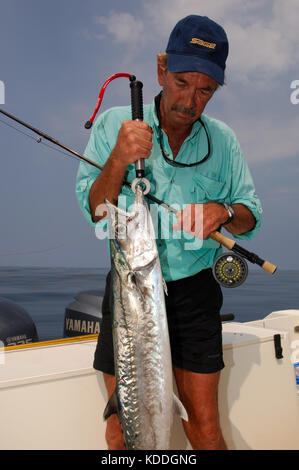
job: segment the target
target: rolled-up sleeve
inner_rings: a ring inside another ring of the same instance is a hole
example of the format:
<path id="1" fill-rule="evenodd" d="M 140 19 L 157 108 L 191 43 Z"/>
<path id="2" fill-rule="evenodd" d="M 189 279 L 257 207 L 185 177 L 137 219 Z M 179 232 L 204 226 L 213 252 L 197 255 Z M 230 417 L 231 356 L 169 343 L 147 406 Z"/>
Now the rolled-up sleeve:
<path id="1" fill-rule="evenodd" d="M 258 232 L 261 225 L 261 219 L 262 209 L 260 200 L 256 194 L 254 185 L 250 171 L 248 167 L 241 149 L 238 142 L 236 140 L 232 146 L 232 178 L 231 183 L 230 204 L 242 204 L 248 208 L 252 213 L 256 220 L 255 226 L 251 231 L 238 235 L 233 234 L 235 238 L 251 240 Z"/>
<path id="2" fill-rule="evenodd" d="M 82 212 L 87 221 L 93 226 L 106 225 L 107 221 L 104 219 L 100 222 L 93 222 L 90 210 L 89 201 L 89 193 L 92 186 L 101 171 L 87 162 L 81 161 L 78 169 L 76 181 L 76 193 L 79 205 Z M 94 125 L 87 145 L 84 154 L 85 157 L 103 167 L 111 152 L 111 149 L 107 140 L 102 116 L 100 116 Z"/>

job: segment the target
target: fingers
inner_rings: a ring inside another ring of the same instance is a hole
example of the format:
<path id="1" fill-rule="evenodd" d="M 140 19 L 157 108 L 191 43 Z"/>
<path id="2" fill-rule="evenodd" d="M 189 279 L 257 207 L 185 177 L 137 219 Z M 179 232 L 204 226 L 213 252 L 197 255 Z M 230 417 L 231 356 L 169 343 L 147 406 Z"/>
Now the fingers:
<path id="1" fill-rule="evenodd" d="M 177 223 L 173 225 L 172 230 L 182 230 L 185 232 L 202 239 L 203 237 L 203 204 L 189 204 L 183 211 L 179 211 L 177 215 L 177 219 L 178 219 Z"/>
<path id="2" fill-rule="evenodd" d="M 130 121 L 128 120 L 123 122 L 119 132 L 117 142 L 114 150 L 118 153 L 119 157 L 128 164 L 132 163 L 141 158 L 147 158 L 150 156 L 153 145 L 152 140 L 153 130 L 146 122 L 140 121 Z"/>
<path id="3" fill-rule="evenodd" d="M 215 202 L 208 202 L 203 204 L 199 203 L 192 203 L 185 207 L 183 211 L 178 212 L 177 217 L 177 223 L 173 225 L 172 230 L 181 230 L 194 236 L 203 239 L 208 238 L 211 232 L 217 230 L 223 221 L 223 205 Z"/>
<path id="4" fill-rule="evenodd" d="M 183 220 L 182 211 L 178 211 L 176 215 L 177 219 L 177 223 L 172 226 L 172 230 L 181 230 L 183 225 Z"/>
<path id="5" fill-rule="evenodd" d="M 132 148 L 134 152 L 141 153 L 139 157 L 148 158 L 150 155 L 153 146 L 152 139 L 153 131 L 150 126 L 146 123 L 141 121 L 128 121 L 128 124 L 125 124 L 125 131 L 128 141 Z"/>

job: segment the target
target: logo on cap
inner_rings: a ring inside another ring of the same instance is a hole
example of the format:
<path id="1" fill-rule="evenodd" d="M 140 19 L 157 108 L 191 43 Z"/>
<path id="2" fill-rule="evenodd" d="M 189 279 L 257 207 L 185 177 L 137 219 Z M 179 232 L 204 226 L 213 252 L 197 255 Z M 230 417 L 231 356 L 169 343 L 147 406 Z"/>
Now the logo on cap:
<path id="1" fill-rule="evenodd" d="M 213 49 L 215 49 L 216 45 L 216 43 L 213 43 L 207 42 L 199 38 L 192 38 L 192 41 L 191 39 L 190 44 L 196 44 L 201 45 L 208 48 Z"/>

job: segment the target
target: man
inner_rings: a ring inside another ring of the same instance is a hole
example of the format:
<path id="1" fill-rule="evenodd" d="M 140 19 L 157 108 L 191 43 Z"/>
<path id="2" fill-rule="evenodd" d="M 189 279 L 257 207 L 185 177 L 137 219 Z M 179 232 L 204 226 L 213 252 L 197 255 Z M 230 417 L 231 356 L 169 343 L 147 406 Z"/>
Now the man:
<path id="1" fill-rule="evenodd" d="M 229 232 L 240 238 L 249 239 L 255 235 L 260 225 L 261 206 L 255 192 L 251 177 L 235 135 L 225 124 L 203 114 L 206 105 L 219 86 L 223 85 L 225 64 L 228 53 L 228 43 L 226 34 L 222 27 L 207 17 L 190 15 L 177 23 L 169 38 L 166 54 L 158 55 L 158 81 L 163 93 L 156 97 L 153 104 L 144 106 L 144 122 L 132 121 L 130 117 L 130 107 L 116 108 L 107 111 L 99 117 L 93 129 L 86 151 L 86 156 L 105 166 L 100 174 L 82 162 L 80 166 L 77 183 L 77 195 L 84 214 L 91 223 L 104 223 L 103 211 L 97 212 L 106 197 L 110 202 L 122 204 L 124 200 L 118 195 L 126 195 L 129 203 L 133 200 L 133 193 L 121 184 L 124 178 L 131 182 L 135 177 L 134 162 L 141 158 L 146 159 L 146 178 L 150 180 L 152 194 L 170 205 L 179 204 L 182 210 L 168 237 L 157 235 L 157 243 L 162 270 L 168 289 L 166 301 L 174 373 L 180 397 L 187 411 L 189 421 L 184 423 L 185 432 L 194 449 L 225 449 L 226 445 L 220 430 L 217 393 L 220 371 L 223 367 L 221 322 L 219 313 L 222 305 L 222 291 L 212 275 L 211 266 L 221 251 L 220 245 L 207 237 L 223 224 Z M 109 397 L 113 392 L 115 387 L 111 325 L 111 313 L 109 309 L 109 274 L 103 306 L 103 319 L 94 364 L 94 368 L 103 371 Z M 106 437 L 109 449 L 122 449 L 124 445 L 118 418 L 115 414 L 107 420 Z M 182 231 L 183 238 L 175 236 L 181 229 L 188 226 L 189 235 Z M 198 231 L 197 210 L 202 214 L 202 223 Z M 160 216 L 160 225 L 166 229 L 164 219 Z M 202 241 L 195 237 L 201 232 Z"/>

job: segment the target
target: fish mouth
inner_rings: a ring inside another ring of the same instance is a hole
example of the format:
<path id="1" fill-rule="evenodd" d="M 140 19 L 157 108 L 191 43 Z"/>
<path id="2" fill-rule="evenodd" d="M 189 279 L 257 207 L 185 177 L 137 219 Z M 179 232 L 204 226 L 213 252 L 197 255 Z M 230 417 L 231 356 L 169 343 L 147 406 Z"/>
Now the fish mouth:
<path id="1" fill-rule="evenodd" d="M 138 214 L 138 207 L 143 205 L 144 204 L 143 197 L 143 192 L 140 185 L 139 184 L 136 188 L 135 198 L 134 199 L 133 206 L 133 210 L 132 212 L 128 212 L 120 208 L 112 203 L 107 199 L 105 197 L 104 201 L 107 207 L 108 211 L 109 214 L 112 219 L 115 218 L 115 215 L 121 216 L 126 218 L 128 222 L 134 219 Z"/>
<path id="2" fill-rule="evenodd" d="M 128 212 L 124 210 L 119 208 L 115 205 L 110 202 L 106 199 L 104 201 L 106 205 L 108 212 L 109 227 L 110 237 L 115 238 L 115 237 L 119 240 L 126 240 L 128 235 L 128 229 L 129 223 L 133 221 L 138 215 L 138 210 L 132 212 Z"/>
<path id="3" fill-rule="evenodd" d="M 110 202 L 106 199 L 104 199 L 104 201 L 106 205 L 109 212 L 109 214 L 112 218 L 117 212 L 117 214 L 127 218 L 128 219 L 132 219 L 138 214 L 135 212 L 128 212 L 124 210 L 119 208 Z"/>

